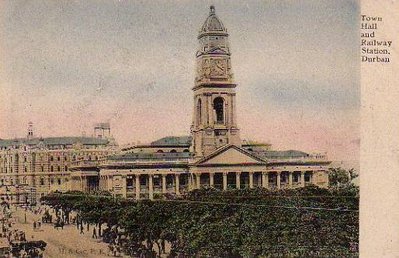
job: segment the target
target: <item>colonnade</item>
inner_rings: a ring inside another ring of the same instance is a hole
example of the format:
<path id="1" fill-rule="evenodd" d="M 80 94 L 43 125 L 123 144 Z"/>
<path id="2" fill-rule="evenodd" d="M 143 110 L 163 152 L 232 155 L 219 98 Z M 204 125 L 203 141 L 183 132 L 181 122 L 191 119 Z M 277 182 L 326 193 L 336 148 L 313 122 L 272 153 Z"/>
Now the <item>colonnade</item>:
<path id="1" fill-rule="evenodd" d="M 227 190 L 229 186 L 234 186 L 234 188 L 239 189 L 245 187 L 254 188 L 254 186 L 272 189 L 276 188 L 277 189 L 286 188 L 303 187 L 307 184 L 313 183 L 312 180 L 314 171 L 270 171 L 266 172 L 199 172 L 193 173 L 192 178 L 193 182 L 189 184 L 192 188 L 188 190 L 201 188 L 203 186 L 215 187 L 215 175 L 222 174 L 222 185 L 221 189 Z M 230 174 L 233 174 L 235 178 L 233 184 L 228 178 Z M 208 180 L 201 180 L 204 175 L 208 175 Z M 305 175 L 307 176 L 307 180 L 305 180 Z M 292 180 L 294 176 L 296 180 Z"/>
<path id="2" fill-rule="evenodd" d="M 144 198 L 154 199 L 154 194 L 172 194 L 179 195 L 183 192 L 201 188 L 205 186 L 217 188 L 224 190 L 231 188 L 236 189 L 260 187 L 271 189 L 277 189 L 303 187 L 308 184 L 313 184 L 313 175 L 315 171 L 306 170 L 298 171 L 273 171 L 245 172 L 241 171 L 237 172 L 199 172 L 164 174 L 150 174 L 104 175 L 100 176 L 99 188 L 108 191 L 126 198 L 133 198 L 137 200 Z M 116 175 L 118 178 L 118 186 L 114 183 Z M 81 181 L 83 185 L 86 180 Z"/>
<path id="3" fill-rule="evenodd" d="M 173 174 L 142 174 L 122 175 L 121 178 L 120 194 L 124 197 L 134 197 L 134 199 L 138 200 L 143 198 L 142 194 L 143 195 L 150 199 L 154 199 L 154 194 L 165 194 L 169 193 L 172 194 L 179 195 L 183 192 L 188 188 L 186 180 L 181 183 L 181 179 L 184 179 L 188 177 L 188 173 L 175 173 Z M 113 184 L 113 182 L 115 175 L 100 176 L 100 189 L 107 190 L 115 193 L 115 187 Z"/>

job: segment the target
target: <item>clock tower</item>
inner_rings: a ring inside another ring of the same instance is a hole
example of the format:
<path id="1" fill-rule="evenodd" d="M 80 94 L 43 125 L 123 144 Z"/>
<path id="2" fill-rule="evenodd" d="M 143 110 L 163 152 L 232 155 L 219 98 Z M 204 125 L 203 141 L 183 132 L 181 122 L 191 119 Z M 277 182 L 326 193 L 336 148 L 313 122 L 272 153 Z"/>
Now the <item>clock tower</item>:
<path id="1" fill-rule="evenodd" d="M 194 96 L 194 107 L 193 122 L 191 128 L 195 158 L 200 158 L 206 156 L 218 148 L 228 144 L 231 144 L 240 147 L 241 143 L 236 118 L 236 96 L 235 89 L 236 85 L 233 80 L 233 75 L 231 67 L 230 51 L 227 30 L 216 15 L 214 6 L 211 6 L 209 15 L 199 32 L 198 38 L 199 42 L 199 48 L 196 54 L 197 68 L 195 83 L 193 88 Z"/>

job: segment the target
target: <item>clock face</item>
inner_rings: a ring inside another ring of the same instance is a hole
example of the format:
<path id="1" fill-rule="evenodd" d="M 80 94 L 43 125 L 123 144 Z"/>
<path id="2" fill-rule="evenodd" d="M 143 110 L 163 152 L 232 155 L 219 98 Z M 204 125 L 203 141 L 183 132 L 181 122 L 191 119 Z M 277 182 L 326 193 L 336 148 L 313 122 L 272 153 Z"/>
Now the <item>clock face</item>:
<path id="1" fill-rule="evenodd" d="M 212 59 L 211 62 L 211 76 L 221 77 L 226 76 L 227 72 L 227 63 L 225 59 Z"/>

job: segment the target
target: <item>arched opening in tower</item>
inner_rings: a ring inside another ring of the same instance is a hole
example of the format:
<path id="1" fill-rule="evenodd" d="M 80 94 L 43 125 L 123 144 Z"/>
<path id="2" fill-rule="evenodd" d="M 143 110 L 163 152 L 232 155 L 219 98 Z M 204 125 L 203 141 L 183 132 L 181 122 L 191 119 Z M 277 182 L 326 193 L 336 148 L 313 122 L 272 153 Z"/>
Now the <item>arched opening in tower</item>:
<path id="1" fill-rule="evenodd" d="M 218 97 L 214 99 L 214 103 L 213 104 L 215 112 L 216 123 L 219 124 L 223 124 L 224 122 L 224 101 L 222 97 Z"/>
<path id="2" fill-rule="evenodd" d="M 197 108 L 197 125 L 200 125 L 202 122 L 202 106 L 201 99 L 198 99 Z"/>

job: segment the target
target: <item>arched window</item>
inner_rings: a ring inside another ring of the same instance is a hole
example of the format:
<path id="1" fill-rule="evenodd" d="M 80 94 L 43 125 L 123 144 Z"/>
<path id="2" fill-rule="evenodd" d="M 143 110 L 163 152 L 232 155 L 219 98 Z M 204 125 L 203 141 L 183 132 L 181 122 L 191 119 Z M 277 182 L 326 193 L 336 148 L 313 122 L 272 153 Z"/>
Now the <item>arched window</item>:
<path id="1" fill-rule="evenodd" d="M 189 150 L 188 149 L 184 149 L 183 152 L 189 152 Z"/>
<path id="2" fill-rule="evenodd" d="M 157 153 L 163 153 L 163 150 L 157 150 Z"/>
<path id="3" fill-rule="evenodd" d="M 174 153 L 178 152 L 174 149 L 170 150 L 170 153 Z"/>
<path id="4" fill-rule="evenodd" d="M 200 125 L 202 121 L 202 104 L 201 99 L 198 99 L 197 106 L 197 124 Z"/>
<path id="5" fill-rule="evenodd" d="M 40 178 L 40 185 L 44 185 L 44 178 Z"/>
<path id="6" fill-rule="evenodd" d="M 217 97 L 216 99 L 215 97 L 213 104 L 215 112 L 215 119 L 217 124 L 223 124 L 224 122 L 224 101 L 222 97 Z"/>

